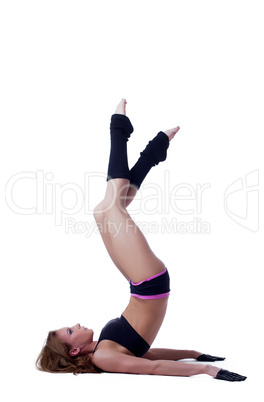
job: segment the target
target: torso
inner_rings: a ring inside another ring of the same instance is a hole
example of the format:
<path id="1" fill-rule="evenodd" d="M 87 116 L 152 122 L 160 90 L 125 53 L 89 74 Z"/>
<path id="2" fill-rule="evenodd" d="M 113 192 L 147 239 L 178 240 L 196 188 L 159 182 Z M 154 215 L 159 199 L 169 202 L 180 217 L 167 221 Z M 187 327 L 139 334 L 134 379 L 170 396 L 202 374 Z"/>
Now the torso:
<path id="1" fill-rule="evenodd" d="M 133 297 L 130 297 L 130 301 L 127 307 L 122 314 L 124 317 L 130 324 L 145 340 L 150 346 L 156 337 L 164 319 L 167 307 L 168 297 L 163 298 L 159 299 L 150 300 L 146 300 Z M 96 350 L 108 349 L 115 350 L 115 351 L 133 356 L 133 355 L 129 350 L 115 342 L 108 340 L 102 340 L 98 345 Z"/>

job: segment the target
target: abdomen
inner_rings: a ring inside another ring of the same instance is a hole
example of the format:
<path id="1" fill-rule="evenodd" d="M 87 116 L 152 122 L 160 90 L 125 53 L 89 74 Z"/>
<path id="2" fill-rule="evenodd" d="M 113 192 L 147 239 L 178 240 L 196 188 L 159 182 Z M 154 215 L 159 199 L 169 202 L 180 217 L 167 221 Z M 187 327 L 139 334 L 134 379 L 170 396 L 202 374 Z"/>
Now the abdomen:
<path id="1" fill-rule="evenodd" d="M 160 299 L 147 300 L 131 297 L 129 303 L 127 307 L 122 314 L 134 329 L 151 345 L 156 337 L 164 319 L 166 313 L 168 301 L 168 296 Z"/>

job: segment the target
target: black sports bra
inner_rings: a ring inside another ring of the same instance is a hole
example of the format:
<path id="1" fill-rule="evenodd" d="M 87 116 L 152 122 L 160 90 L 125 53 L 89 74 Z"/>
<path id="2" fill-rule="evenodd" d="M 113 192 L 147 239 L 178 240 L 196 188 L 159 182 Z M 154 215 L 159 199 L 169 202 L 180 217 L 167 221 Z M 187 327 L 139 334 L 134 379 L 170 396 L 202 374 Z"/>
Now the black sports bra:
<path id="1" fill-rule="evenodd" d="M 137 332 L 121 314 L 120 318 L 113 319 L 106 324 L 102 330 L 98 341 L 93 352 L 94 354 L 99 343 L 103 340 L 110 340 L 115 342 L 121 345 L 126 348 L 137 357 L 141 357 L 149 350 L 150 346 Z"/>

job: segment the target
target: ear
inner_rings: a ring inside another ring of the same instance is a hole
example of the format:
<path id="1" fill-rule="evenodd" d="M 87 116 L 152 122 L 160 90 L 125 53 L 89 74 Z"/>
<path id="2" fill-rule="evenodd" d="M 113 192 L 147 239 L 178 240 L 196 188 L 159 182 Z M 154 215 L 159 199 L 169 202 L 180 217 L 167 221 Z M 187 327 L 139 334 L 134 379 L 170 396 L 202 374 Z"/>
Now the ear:
<path id="1" fill-rule="evenodd" d="M 75 356 L 79 354 L 80 350 L 80 348 L 74 348 L 70 350 L 69 353 L 70 356 Z"/>

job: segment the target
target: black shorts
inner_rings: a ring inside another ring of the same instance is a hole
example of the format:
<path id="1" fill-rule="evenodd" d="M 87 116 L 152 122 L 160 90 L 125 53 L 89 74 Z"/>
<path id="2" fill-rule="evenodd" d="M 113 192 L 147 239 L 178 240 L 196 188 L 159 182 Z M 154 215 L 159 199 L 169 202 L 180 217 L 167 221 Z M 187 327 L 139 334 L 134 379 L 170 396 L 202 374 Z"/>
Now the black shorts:
<path id="1" fill-rule="evenodd" d="M 138 298 L 145 299 L 157 299 L 169 296 L 170 292 L 170 278 L 166 267 L 162 272 L 148 278 L 141 282 L 133 283 L 129 278 L 131 296 Z"/>

